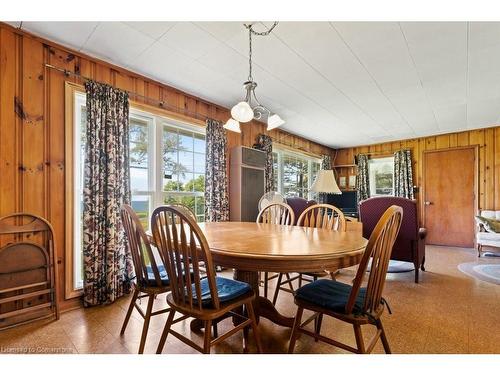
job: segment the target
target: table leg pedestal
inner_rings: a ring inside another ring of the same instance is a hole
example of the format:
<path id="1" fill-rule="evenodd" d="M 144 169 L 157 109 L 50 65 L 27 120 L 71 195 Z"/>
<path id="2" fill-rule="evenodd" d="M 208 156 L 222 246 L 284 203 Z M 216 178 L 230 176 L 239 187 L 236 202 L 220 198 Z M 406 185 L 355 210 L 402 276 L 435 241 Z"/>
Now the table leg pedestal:
<path id="1" fill-rule="evenodd" d="M 258 323 L 261 316 L 262 317 L 266 318 L 276 324 L 286 327 L 292 327 L 294 322 L 294 317 L 287 317 L 279 313 L 270 300 L 259 295 L 259 277 L 258 272 L 251 271 L 235 270 L 233 276 L 234 279 L 248 283 L 254 291 L 256 296 L 254 303 L 254 312 Z M 193 319 L 190 324 L 191 331 L 198 331 L 204 328 L 204 322 L 197 319 Z M 226 315 L 216 320 L 220 321 L 229 317 L 231 315 Z M 237 318 L 233 316 L 233 322 L 237 324 Z M 241 311 L 237 312 L 241 314 Z"/>
<path id="2" fill-rule="evenodd" d="M 259 277 L 258 272 L 251 271 L 235 270 L 233 277 L 236 280 L 247 282 L 255 292 L 256 298 L 254 302 L 254 308 L 257 321 L 261 317 L 267 318 L 276 324 L 287 327 L 292 327 L 294 322 L 294 317 L 287 317 L 279 313 L 269 299 L 259 296 Z"/>

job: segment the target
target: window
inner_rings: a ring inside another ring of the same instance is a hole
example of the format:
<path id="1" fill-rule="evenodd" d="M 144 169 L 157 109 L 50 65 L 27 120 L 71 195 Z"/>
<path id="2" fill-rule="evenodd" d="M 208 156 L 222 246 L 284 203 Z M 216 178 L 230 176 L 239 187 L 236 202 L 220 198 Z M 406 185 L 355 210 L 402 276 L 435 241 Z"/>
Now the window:
<path id="1" fill-rule="evenodd" d="M 199 222 L 204 221 L 204 201 L 205 179 L 205 139 L 204 135 L 191 131 L 166 125 L 163 126 L 163 160 L 164 164 L 163 187 L 163 202 L 167 204 L 176 202 L 181 203 L 187 206 L 195 213 L 196 217 Z"/>
<path id="2" fill-rule="evenodd" d="M 369 172 L 370 194 L 371 196 L 388 195 L 394 195 L 394 157 L 385 157 L 383 158 L 374 158 L 369 160 L 368 166 Z"/>
<path id="3" fill-rule="evenodd" d="M 302 197 L 308 199 L 318 199 L 317 194 L 309 191 L 311 186 L 315 179 L 317 174 L 320 169 L 320 160 L 316 158 L 308 156 L 304 154 L 286 150 L 276 147 L 273 150 L 274 185 L 278 192 L 288 197 L 293 196 Z"/>
<path id="4" fill-rule="evenodd" d="M 74 245 L 75 252 L 73 258 L 73 275 L 71 289 L 76 290 L 83 288 L 83 254 L 81 250 L 83 243 L 83 186 L 84 166 L 83 162 L 84 158 L 85 148 L 86 114 L 86 104 L 85 95 L 74 95 L 74 125 L 81 130 L 73 132 L 74 152 L 74 195 L 73 199 L 74 217 L 73 223 Z"/>
<path id="5" fill-rule="evenodd" d="M 162 204 L 178 202 L 188 206 L 196 215 L 198 221 L 204 221 L 205 147 L 205 139 L 204 128 L 179 122 L 130 106 L 130 132 L 129 136 L 130 164 L 131 204 L 145 229 L 149 229 L 149 217 L 154 208 Z M 67 100 L 72 113 L 66 115 L 71 125 L 68 129 L 70 133 L 67 158 L 73 167 L 72 176 L 68 182 L 73 189 L 72 208 L 67 214 L 72 226 L 73 239 L 68 239 L 67 248 L 70 252 L 67 257 L 72 261 L 68 269 L 74 270 L 67 279 L 66 298 L 72 298 L 83 286 L 83 256 L 82 252 L 83 210 L 83 175 L 85 143 L 86 111 L 86 96 L 77 86 L 73 85 L 67 88 Z"/>

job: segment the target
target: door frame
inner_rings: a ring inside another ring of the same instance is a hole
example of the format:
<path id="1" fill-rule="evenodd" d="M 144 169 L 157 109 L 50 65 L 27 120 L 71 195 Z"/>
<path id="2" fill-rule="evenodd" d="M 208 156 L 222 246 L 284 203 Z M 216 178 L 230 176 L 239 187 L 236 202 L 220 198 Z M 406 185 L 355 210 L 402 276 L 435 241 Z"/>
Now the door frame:
<path id="1" fill-rule="evenodd" d="M 474 206 L 475 214 L 477 214 L 479 209 L 480 209 L 478 196 L 479 192 L 479 150 L 480 144 L 475 144 L 475 145 L 452 147 L 445 148 L 441 149 L 429 150 L 423 150 L 422 171 L 422 193 L 420 203 L 419 205 L 422 213 L 422 223 L 425 228 L 426 226 L 426 215 L 425 204 L 424 204 L 426 196 L 426 154 L 430 153 L 452 151 L 468 149 L 474 149 Z M 475 246 L 475 237 L 471 240 L 473 240 L 473 246 Z"/>

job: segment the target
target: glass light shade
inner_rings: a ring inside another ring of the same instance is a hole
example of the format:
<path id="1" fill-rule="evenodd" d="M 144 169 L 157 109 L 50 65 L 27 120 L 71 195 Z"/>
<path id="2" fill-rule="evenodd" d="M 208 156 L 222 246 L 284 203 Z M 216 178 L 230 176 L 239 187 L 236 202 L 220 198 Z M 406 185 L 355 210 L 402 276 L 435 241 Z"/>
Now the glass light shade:
<path id="1" fill-rule="evenodd" d="M 240 126 L 239 122 L 235 120 L 232 118 L 230 118 L 223 126 L 223 128 L 234 132 L 241 133 Z"/>
<path id="2" fill-rule="evenodd" d="M 284 124 L 285 122 L 279 115 L 275 114 L 274 114 L 268 117 L 267 125 L 268 123 L 267 129 L 268 131 L 278 127 Z"/>
<path id="3" fill-rule="evenodd" d="M 316 179 L 311 187 L 311 191 L 320 193 L 335 194 L 342 194 L 342 193 L 337 184 L 334 175 L 333 170 L 320 170 L 317 175 Z"/>
<path id="4" fill-rule="evenodd" d="M 248 122 L 252 120 L 254 116 L 254 114 L 253 110 L 247 102 L 243 101 L 232 107 L 231 112 L 232 118 L 240 122 Z"/>

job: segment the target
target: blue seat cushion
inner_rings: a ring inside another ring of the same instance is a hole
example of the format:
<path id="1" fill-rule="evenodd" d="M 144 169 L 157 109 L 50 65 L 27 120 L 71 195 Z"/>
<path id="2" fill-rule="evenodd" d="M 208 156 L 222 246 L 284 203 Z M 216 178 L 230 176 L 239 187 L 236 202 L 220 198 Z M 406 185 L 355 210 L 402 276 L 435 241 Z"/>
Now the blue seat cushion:
<path id="1" fill-rule="evenodd" d="M 348 301 L 352 286 L 337 281 L 325 279 L 321 279 L 305 285 L 298 289 L 295 296 L 297 299 L 337 313 L 345 313 L 345 307 Z M 361 313 L 363 310 L 364 301 L 366 292 L 366 288 L 360 288 L 353 311 L 353 313 Z"/>
<path id="2" fill-rule="evenodd" d="M 164 286 L 168 286 L 170 282 L 165 268 L 163 264 L 158 264 L 157 267 L 160 274 L 161 284 Z M 157 283 L 151 266 L 149 265 L 146 267 L 147 271 L 147 282 L 148 286 L 157 286 Z"/>
<path id="3" fill-rule="evenodd" d="M 231 279 L 224 278 L 220 277 L 215 277 L 217 291 L 218 291 L 219 302 L 226 302 L 234 299 L 252 290 L 250 285 L 247 283 Z M 203 305 L 209 305 L 212 301 L 212 297 L 210 291 L 209 285 L 208 278 L 201 279 L 201 297 Z M 195 288 L 193 284 L 193 297 L 196 302 L 198 300 L 196 294 Z"/>

